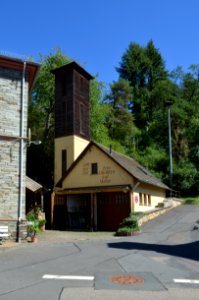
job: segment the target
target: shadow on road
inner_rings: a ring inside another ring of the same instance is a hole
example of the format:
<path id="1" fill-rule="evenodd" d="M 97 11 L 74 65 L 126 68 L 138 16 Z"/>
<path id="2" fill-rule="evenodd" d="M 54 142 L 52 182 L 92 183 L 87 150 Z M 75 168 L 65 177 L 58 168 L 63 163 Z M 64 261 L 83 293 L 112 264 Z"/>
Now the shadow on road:
<path id="1" fill-rule="evenodd" d="M 109 243 L 108 242 L 108 247 L 112 248 L 130 250 L 136 250 L 153 251 L 166 254 L 168 255 L 182 257 L 188 259 L 199 261 L 199 241 L 198 241 L 186 244 L 174 245 L 169 245 L 149 244 L 145 243 L 129 242 Z"/>

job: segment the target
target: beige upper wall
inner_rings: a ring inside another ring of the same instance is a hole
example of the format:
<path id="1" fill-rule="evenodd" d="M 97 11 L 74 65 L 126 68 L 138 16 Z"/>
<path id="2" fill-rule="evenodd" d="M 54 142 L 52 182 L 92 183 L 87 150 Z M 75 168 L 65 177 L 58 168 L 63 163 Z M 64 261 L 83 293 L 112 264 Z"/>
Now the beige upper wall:
<path id="1" fill-rule="evenodd" d="M 113 161 L 104 153 L 100 150 L 93 144 L 89 150 L 82 158 L 63 182 L 62 188 L 73 188 L 102 186 L 121 185 L 127 185 L 129 184 L 134 185 L 134 181 L 133 177 L 124 170 Z M 98 174 L 91 174 L 91 163 L 98 163 Z"/>
<path id="2" fill-rule="evenodd" d="M 54 176 L 54 180 L 55 184 L 61 179 L 62 175 L 62 150 L 67 150 L 67 170 L 71 165 L 77 158 L 82 152 L 86 147 L 88 145 L 89 141 L 74 135 L 70 136 L 57 138 L 55 140 L 55 163 Z"/>

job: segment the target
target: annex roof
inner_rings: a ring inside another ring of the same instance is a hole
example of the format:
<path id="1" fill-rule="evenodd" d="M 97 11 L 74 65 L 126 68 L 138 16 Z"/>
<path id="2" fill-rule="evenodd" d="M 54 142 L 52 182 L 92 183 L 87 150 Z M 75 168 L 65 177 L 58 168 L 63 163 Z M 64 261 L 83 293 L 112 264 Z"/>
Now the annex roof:
<path id="1" fill-rule="evenodd" d="M 95 142 L 91 141 L 85 149 L 71 166 L 66 172 L 66 173 L 60 180 L 57 184 L 56 186 L 59 187 L 61 186 L 63 181 L 72 170 L 78 162 L 86 153 L 89 149 L 91 147 L 94 145 L 99 149 L 105 153 L 111 159 L 131 175 L 136 178 L 139 182 L 145 183 L 158 187 L 165 189 L 170 189 L 170 188 L 153 175 L 146 169 L 135 160 L 122 154 L 112 150 L 110 152 L 110 149 Z"/>
<path id="2" fill-rule="evenodd" d="M 33 192 L 37 192 L 42 189 L 42 185 L 41 185 L 32 179 L 30 177 L 26 176 L 26 188 L 29 190 Z"/>
<path id="3" fill-rule="evenodd" d="M 108 148 L 98 144 L 96 145 L 118 164 L 129 173 L 140 181 L 146 183 L 163 188 L 168 189 L 170 188 L 166 185 L 159 179 L 152 174 L 135 160 L 134 159 L 112 150 L 108 149 Z"/>

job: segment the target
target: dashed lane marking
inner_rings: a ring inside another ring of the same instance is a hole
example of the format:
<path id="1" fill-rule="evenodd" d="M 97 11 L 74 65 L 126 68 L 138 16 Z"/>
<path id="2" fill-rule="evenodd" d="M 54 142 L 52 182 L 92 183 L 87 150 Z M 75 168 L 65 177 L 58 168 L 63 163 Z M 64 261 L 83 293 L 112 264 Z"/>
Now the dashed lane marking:
<path id="1" fill-rule="evenodd" d="M 191 279 L 174 279 L 172 280 L 176 283 L 194 284 L 199 284 L 199 280 Z"/>
<path id="2" fill-rule="evenodd" d="M 77 280 L 88 281 L 92 281 L 94 280 L 94 276 L 80 276 L 64 275 L 56 275 L 50 274 L 46 274 L 41 278 L 46 279 L 62 280 Z"/>

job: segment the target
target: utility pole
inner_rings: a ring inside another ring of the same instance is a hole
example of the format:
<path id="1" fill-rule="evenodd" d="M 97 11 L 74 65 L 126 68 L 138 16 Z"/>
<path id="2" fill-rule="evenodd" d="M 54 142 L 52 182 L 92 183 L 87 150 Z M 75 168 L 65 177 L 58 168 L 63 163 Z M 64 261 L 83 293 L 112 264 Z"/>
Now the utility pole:
<path id="1" fill-rule="evenodd" d="M 171 132 L 171 109 L 169 106 L 168 111 L 168 126 L 169 142 L 169 152 L 170 168 L 170 186 L 172 187 L 173 170 L 172 154 L 172 147 Z"/>
<path id="2" fill-rule="evenodd" d="M 172 146 L 171 129 L 171 105 L 174 103 L 171 101 L 167 101 L 166 104 L 168 108 L 168 132 L 169 148 L 169 153 L 170 169 L 170 187 L 172 188 L 173 173 L 173 169 L 172 152 Z"/>

